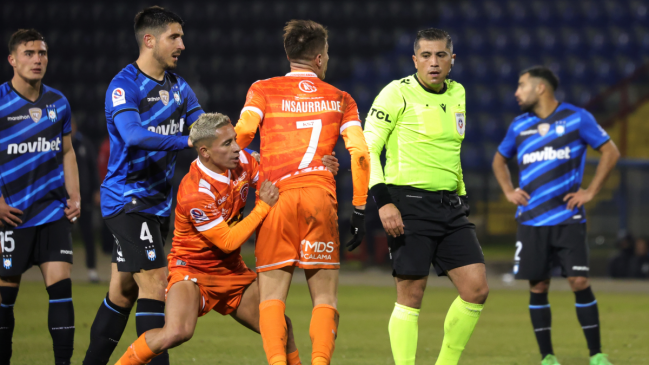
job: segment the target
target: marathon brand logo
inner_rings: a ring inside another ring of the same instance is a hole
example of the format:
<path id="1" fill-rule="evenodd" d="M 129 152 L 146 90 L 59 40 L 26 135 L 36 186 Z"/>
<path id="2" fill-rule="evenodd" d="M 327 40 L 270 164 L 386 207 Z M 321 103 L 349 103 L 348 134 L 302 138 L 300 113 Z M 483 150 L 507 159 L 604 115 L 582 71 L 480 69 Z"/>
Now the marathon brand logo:
<path id="1" fill-rule="evenodd" d="M 572 270 L 577 271 L 589 271 L 589 267 L 585 266 L 574 266 L 573 265 Z"/>
<path id="2" fill-rule="evenodd" d="M 538 133 L 538 130 L 536 129 L 530 129 L 532 130 L 527 130 L 520 133 L 521 136 L 524 136 L 536 134 Z"/>
<path id="3" fill-rule="evenodd" d="M 7 117 L 7 121 L 20 121 L 25 120 L 30 118 L 30 115 L 21 115 L 17 116 L 9 116 Z"/>
<path id="4" fill-rule="evenodd" d="M 49 141 L 42 137 L 39 137 L 37 141 L 31 142 L 25 142 L 18 144 L 14 143 L 8 145 L 8 155 L 16 154 L 20 154 L 40 152 L 57 151 L 61 151 L 61 141 L 59 136 L 55 140 Z"/>
<path id="5" fill-rule="evenodd" d="M 541 151 L 537 151 L 526 154 L 523 155 L 523 163 L 524 165 L 536 162 L 555 160 L 566 160 L 571 158 L 570 154 L 571 150 L 567 145 L 566 147 L 558 150 L 554 150 L 551 146 L 547 146 Z"/>
<path id="6" fill-rule="evenodd" d="M 71 250 L 60 250 L 60 254 L 73 255 L 73 251 Z"/>
<path id="7" fill-rule="evenodd" d="M 386 113 L 382 111 L 378 110 L 374 108 L 371 108 L 370 115 L 370 116 L 374 116 L 374 114 L 376 114 L 376 118 L 380 120 L 384 120 L 389 123 L 393 123 L 392 122 L 389 118 L 389 114 Z"/>
<path id="8" fill-rule="evenodd" d="M 164 125 L 164 124 L 156 126 L 148 126 L 148 131 L 163 135 L 174 135 L 179 132 L 182 132 L 182 124 L 184 121 L 182 118 L 180 123 L 176 123 L 174 119 L 171 119 L 169 124 Z"/>
<path id="9" fill-rule="evenodd" d="M 308 101 L 282 100 L 282 111 L 286 112 L 299 113 L 314 113 L 319 112 L 334 111 L 341 112 L 341 102 L 339 101 L 322 100 L 318 101 Z"/>
<path id="10" fill-rule="evenodd" d="M 303 259 L 320 260 L 331 260 L 331 255 L 334 251 L 334 242 L 327 242 L 329 243 L 321 242 L 311 242 L 307 240 L 301 240 L 300 254 Z"/>

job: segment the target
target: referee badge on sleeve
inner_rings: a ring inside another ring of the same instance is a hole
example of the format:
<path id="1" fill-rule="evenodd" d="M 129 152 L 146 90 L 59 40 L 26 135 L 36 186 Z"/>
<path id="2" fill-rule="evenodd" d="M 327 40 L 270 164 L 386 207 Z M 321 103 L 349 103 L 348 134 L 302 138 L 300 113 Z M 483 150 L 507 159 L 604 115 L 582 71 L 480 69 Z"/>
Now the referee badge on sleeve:
<path id="1" fill-rule="evenodd" d="M 457 132 L 462 136 L 464 135 L 466 126 L 466 122 L 465 113 L 455 113 L 456 125 Z"/>

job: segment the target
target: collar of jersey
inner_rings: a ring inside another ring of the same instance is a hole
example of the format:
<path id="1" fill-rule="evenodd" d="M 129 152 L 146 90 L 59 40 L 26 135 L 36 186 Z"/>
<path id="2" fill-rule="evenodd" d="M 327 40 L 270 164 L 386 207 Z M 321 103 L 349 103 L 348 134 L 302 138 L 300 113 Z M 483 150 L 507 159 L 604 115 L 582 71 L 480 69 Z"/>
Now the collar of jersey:
<path id="1" fill-rule="evenodd" d="M 28 99 L 17 91 L 13 86 L 11 79 L 8 83 L 9 86 L 12 91 L 21 98 L 31 104 L 36 104 L 41 98 L 43 94 L 44 88 L 44 86 L 42 82 L 40 87 L 39 94 L 38 98 L 34 101 L 32 101 Z"/>
<path id="2" fill-rule="evenodd" d="M 229 169 L 227 177 L 223 175 L 217 173 L 209 169 L 201 163 L 200 159 L 198 158 L 195 160 L 197 161 L 197 165 L 201 171 L 208 175 L 210 177 L 215 180 L 229 185 L 230 181 L 231 173 Z"/>
<path id="3" fill-rule="evenodd" d="M 290 72 L 285 75 L 285 76 L 294 77 L 317 77 L 317 75 L 315 73 L 311 72 Z"/>
<path id="4" fill-rule="evenodd" d="M 419 79 L 416 73 L 413 76 L 421 87 L 423 89 L 427 92 L 430 93 L 438 95 L 444 94 L 447 91 L 448 87 L 448 86 L 445 80 L 444 85 L 441 91 L 437 92 L 436 92 L 425 87 Z"/>
<path id="5" fill-rule="evenodd" d="M 131 63 L 136 68 L 137 72 L 136 77 L 137 80 L 138 75 L 141 74 L 147 78 L 161 86 L 165 84 L 166 83 L 167 75 L 167 71 L 165 71 L 162 81 L 156 79 L 148 75 L 142 71 L 139 67 L 136 62 Z"/>

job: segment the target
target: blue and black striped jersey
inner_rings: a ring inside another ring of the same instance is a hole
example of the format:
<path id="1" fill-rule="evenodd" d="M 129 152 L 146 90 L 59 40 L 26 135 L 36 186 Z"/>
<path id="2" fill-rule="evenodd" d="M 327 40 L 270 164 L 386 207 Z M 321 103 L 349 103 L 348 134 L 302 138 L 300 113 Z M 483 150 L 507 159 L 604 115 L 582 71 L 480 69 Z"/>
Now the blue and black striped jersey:
<path id="1" fill-rule="evenodd" d="M 504 139 L 497 150 L 508 159 L 516 155 L 519 168 L 519 186 L 531 196 L 527 206 L 519 206 L 515 217 L 519 223 L 532 226 L 548 226 L 586 222 L 584 207 L 569 210 L 563 200 L 566 194 L 577 191 L 581 187 L 586 157 L 587 145 L 597 149 L 611 138 L 597 123 L 591 114 L 583 109 L 567 103 L 561 103 L 549 117 L 541 119 L 530 113 L 521 114 L 512 122 Z"/>
<path id="2" fill-rule="evenodd" d="M 170 72 L 165 72 L 164 81 L 158 81 L 144 74 L 135 63 L 127 66 L 112 80 L 106 93 L 105 110 L 110 141 L 110 154 L 107 174 L 101 186 L 101 210 L 104 217 L 115 215 L 124 208 L 127 213 L 140 212 L 169 217 L 172 200 L 172 180 L 176 161 L 177 151 L 186 148 L 188 144 L 188 137 L 182 134 L 203 112 L 194 93 L 184 79 Z"/>
<path id="3" fill-rule="evenodd" d="M 65 189 L 63 166 L 63 136 L 71 133 L 71 116 L 70 105 L 62 93 L 43 84 L 40 95 L 36 101 L 32 102 L 20 95 L 9 82 L 0 85 L 0 180 L 2 195 L 8 205 L 23 211 L 23 215 L 18 217 L 24 222 L 16 228 L 24 228 L 42 225 L 62 218 L 67 204 L 67 193 Z"/>

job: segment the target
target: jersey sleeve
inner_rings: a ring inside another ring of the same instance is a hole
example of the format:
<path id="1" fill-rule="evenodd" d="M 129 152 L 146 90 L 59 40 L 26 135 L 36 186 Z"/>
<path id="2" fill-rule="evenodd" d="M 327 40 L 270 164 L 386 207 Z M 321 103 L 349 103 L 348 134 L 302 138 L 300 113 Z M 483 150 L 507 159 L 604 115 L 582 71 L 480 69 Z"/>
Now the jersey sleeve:
<path id="1" fill-rule="evenodd" d="M 199 103 L 195 94 L 189 85 L 185 82 L 185 95 L 187 102 L 186 124 L 190 126 L 204 113 L 200 104 Z"/>
<path id="2" fill-rule="evenodd" d="M 389 137 L 396 125 L 398 119 L 403 112 L 405 102 L 398 88 L 398 82 L 392 82 L 381 91 L 374 101 L 366 119 L 365 125 L 364 134 L 368 148 L 370 160 L 370 173 L 369 186 L 373 196 L 379 208 L 386 204 L 391 203 L 391 200 L 385 184 L 385 178 L 383 169 L 380 158 L 383 149 Z"/>
<path id="3" fill-rule="evenodd" d="M 67 99 L 68 98 L 64 98 L 66 109 L 62 119 L 62 135 L 67 135 L 71 133 L 71 120 L 72 114 L 70 105 Z"/>
<path id="4" fill-rule="evenodd" d="M 136 85 L 131 81 L 118 77 L 111 82 L 107 91 L 105 106 L 106 110 L 110 113 L 110 116 L 114 119 L 118 114 L 129 110 L 134 111 L 139 113 L 139 108 L 138 91 Z"/>
<path id="5" fill-rule="evenodd" d="M 246 148 L 252 141 L 260 124 L 263 121 L 266 107 L 266 99 L 262 89 L 258 82 L 255 82 L 250 88 L 247 95 L 245 104 L 241 112 L 240 117 L 235 127 L 235 130 L 237 134 L 237 144 L 242 148 Z"/>
<path id="6" fill-rule="evenodd" d="M 516 153 L 516 134 L 514 128 L 515 123 L 512 122 L 509 127 L 505 137 L 500 144 L 498 148 L 498 152 L 503 156 L 508 159 L 512 158 Z"/>
<path id="7" fill-rule="evenodd" d="M 610 137 L 607 133 L 596 121 L 592 114 L 585 110 L 582 111 L 580 124 L 579 129 L 580 137 L 589 144 L 592 148 L 597 149 L 610 140 Z"/>
<path id="8" fill-rule="evenodd" d="M 351 162 L 353 185 L 353 197 L 352 204 L 355 206 L 365 205 L 369 186 L 370 162 L 370 158 L 366 141 L 363 132 L 357 105 L 351 96 L 345 93 L 344 98 L 345 109 L 340 129 L 340 133 L 351 156 Z"/>
<path id="9" fill-rule="evenodd" d="M 221 212 L 214 203 L 213 195 L 209 190 L 202 188 L 198 188 L 196 193 L 183 196 L 179 195 L 179 204 L 181 204 L 186 214 L 191 220 L 192 224 L 200 233 L 210 229 L 223 222 L 224 222 Z"/>

